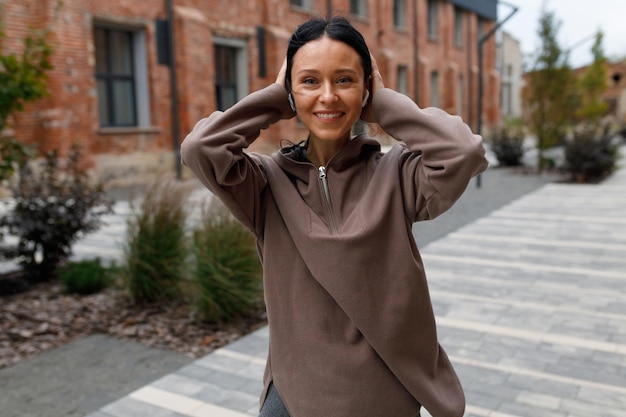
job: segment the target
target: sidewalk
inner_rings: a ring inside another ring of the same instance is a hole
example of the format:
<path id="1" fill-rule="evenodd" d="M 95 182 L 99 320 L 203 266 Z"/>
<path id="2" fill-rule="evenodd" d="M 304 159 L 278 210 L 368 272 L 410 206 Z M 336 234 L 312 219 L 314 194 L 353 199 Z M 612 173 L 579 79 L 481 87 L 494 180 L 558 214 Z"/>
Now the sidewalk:
<path id="1" fill-rule="evenodd" d="M 447 351 L 458 372 L 467 396 L 467 417 L 626 417 L 626 215 L 626 170 L 622 169 L 601 185 L 548 184 L 424 247 L 422 253 L 429 279 L 441 343 Z M 105 406 L 87 417 L 133 417 L 137 416 L 176 417 L 188 416 L 235 417 L 256 416 L 263 369 L 267 352 L 268 328 L 263 328 L 238 341 L 191 363 Z"/>

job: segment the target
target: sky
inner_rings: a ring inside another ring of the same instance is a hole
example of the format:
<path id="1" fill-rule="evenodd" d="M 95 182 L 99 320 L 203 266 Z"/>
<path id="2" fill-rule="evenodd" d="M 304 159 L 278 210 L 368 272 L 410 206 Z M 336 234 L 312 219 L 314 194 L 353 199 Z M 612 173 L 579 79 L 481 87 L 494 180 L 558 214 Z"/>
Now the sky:
<path id="1" fill-rule="evenodd" d="M 562 23 L 556 35 L 560 46 L 564 49 L 575 47 L 570 51 L 569 62 L 573 68 L 590 64 L 593 58 L 591 52 L 595 33 L 600 29 L 604 32 L 603 44 L 605 55 L 610 58 L 617 57 L 626 57 L 626 0 L 499 0 L 498 21 L 504 20 L 513 10 L 508 4 L 518 7 L 517 12 L 502 25 L 501 29 L 509 33 L 521 43 L 522 53 L 528 54 L 539 48 L 540 42 L 537 32 L 540 15 L 544 2 L 547 10 L 553 11 L 556 19 Z"/>

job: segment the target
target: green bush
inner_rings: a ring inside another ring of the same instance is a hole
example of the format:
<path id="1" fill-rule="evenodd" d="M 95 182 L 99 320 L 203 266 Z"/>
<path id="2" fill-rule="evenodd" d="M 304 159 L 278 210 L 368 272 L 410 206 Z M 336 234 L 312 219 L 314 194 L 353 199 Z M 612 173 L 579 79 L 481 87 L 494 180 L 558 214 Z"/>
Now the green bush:
<path id="1" fill-rule="evenodd" d="M 491 147 L 500 164 L 504 166 L 517 166 L 522 165 L 522 159 L 524 155 L 524 135 L 521 128 L 513 126 L 504 126 L 497 130 L 491 139 Z"/>
<path id="2" fill-rule="evenodd" d="M 85 234 L 95 231 L 101 226 L 101 216 L 112 212 L 112 200 L 106 197 L 102 184 L 91 185 L 86 172 L 80 167 L 80 152 L 78 146 L 74 145 L 69 153 L 65 166 L 61 162 L 56 151 L 49 152 L 39 167 L 32 164 L 26 164 L 20 169 L 18 181 L 11 186 L 14 204 L 10 210 L 0 216 L 0 229 L 3 236 L 9 235 L 17 237 L 16 245 L 3 243 L 0 249 L 0 256 L 18 261 L 24 271 L 26 278 L 32 282 L 46 281 L 54 277 L 57 267 L 71 255 L 73 244 Z"/>
<path id="3" fill-rule="evenodd" d="M 102 265 L 100 258 L 76 262 L 70 262 L 66 267 L 59 270 L 59 276 L 67 293 L 75 293 L 85 295 L 99 292 L 111 285 L 113 280 L 109 269 Z"/>
<path id="4" fill-rule="evenodd" d="M 187 249 L 185 233 L 185 226 L 188 215 L 185 208 L 189 190 L 172 180 L 160 180 L 148 186 L 138 211 L 129 219 L 127 233 L 127 242 L 125 250 L 125 269 L 124 274 L 126 287 L 132 300 L 137 303 L 146 303 L 172 299 L 179 295 Z"/>
<path id="5" fill-rule="evenodd" d="M 263 297 L 262 288 L 262 268 L 256 251 L 254 239 L 250 232 L 233 219 L 224 209 L 203 211 L 202 225 L 193 232 L 193 252 L 195 263 L 193 280 L 198 287 L 198 309 L 206 321 L 228 321 L 238 316 L 242 316 L 262 306 Z"/>
<path id="6" fill-rule="evenodd" d="M 591 126 L 586 126 L 576 130 L 571 139 L 566 142 L 565 149 L 565 171 L 569 173 L 571 180 L 577 182 L 591 182 L 599 180 L 611 174 L 615 168 L 618 152 L 617 144 L 608 128 L 605 128 L 600 131 L 595 127 Z"/>

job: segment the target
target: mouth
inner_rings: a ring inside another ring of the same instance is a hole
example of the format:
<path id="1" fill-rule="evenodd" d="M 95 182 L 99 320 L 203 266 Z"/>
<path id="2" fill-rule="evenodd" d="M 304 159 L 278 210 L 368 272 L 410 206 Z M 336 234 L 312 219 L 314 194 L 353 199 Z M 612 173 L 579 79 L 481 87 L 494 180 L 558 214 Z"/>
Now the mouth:
<path id="1" fill-rule="evenodd" d="M 331 112 L 315 112 L 314 115 L 318 118 L 324 121 L 333 121 L 343 116 L 345 114 L 342 112 L 338 111 L 335 111 Z"/>

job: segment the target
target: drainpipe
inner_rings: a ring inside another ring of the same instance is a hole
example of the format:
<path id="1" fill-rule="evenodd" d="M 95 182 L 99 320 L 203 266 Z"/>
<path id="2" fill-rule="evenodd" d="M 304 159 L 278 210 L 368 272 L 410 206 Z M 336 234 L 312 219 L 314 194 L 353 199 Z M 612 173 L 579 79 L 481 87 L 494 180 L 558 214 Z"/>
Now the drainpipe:
<path id="1" fill-rule="evenodd" d="M 166 4 L 168 25 L 168 45 L 169 61 L 170 79 L 171 101 L 172 133 L 172 142 L 174 154 L 176 170 L 176 179 L 179 180 L 182 178 L 182 165 L 180 151 L 180 142 L 178 100 L 176 71 L 175 60 L 174 33 L 173 0 L 166 0 Z"/>
<path id="2" fill-rule="evenodd" d="M 482 133 L 482 125 L 483 89 L 483 45 L 496 31 L 518 11 L 518 7 L 507 2 L 499 1 L 503 4 L 512 8 L 513 9 L 509 15 L 504 19 L 496 24 L 496 26 L 480 38 L 477 45 L 478 47 L 479 74 L 478 85 L 478 115 L 477 132 L 480 136 Z M 481 176 L 480 173 L 477 177 L 477 187 L 481 188 Z"/>

